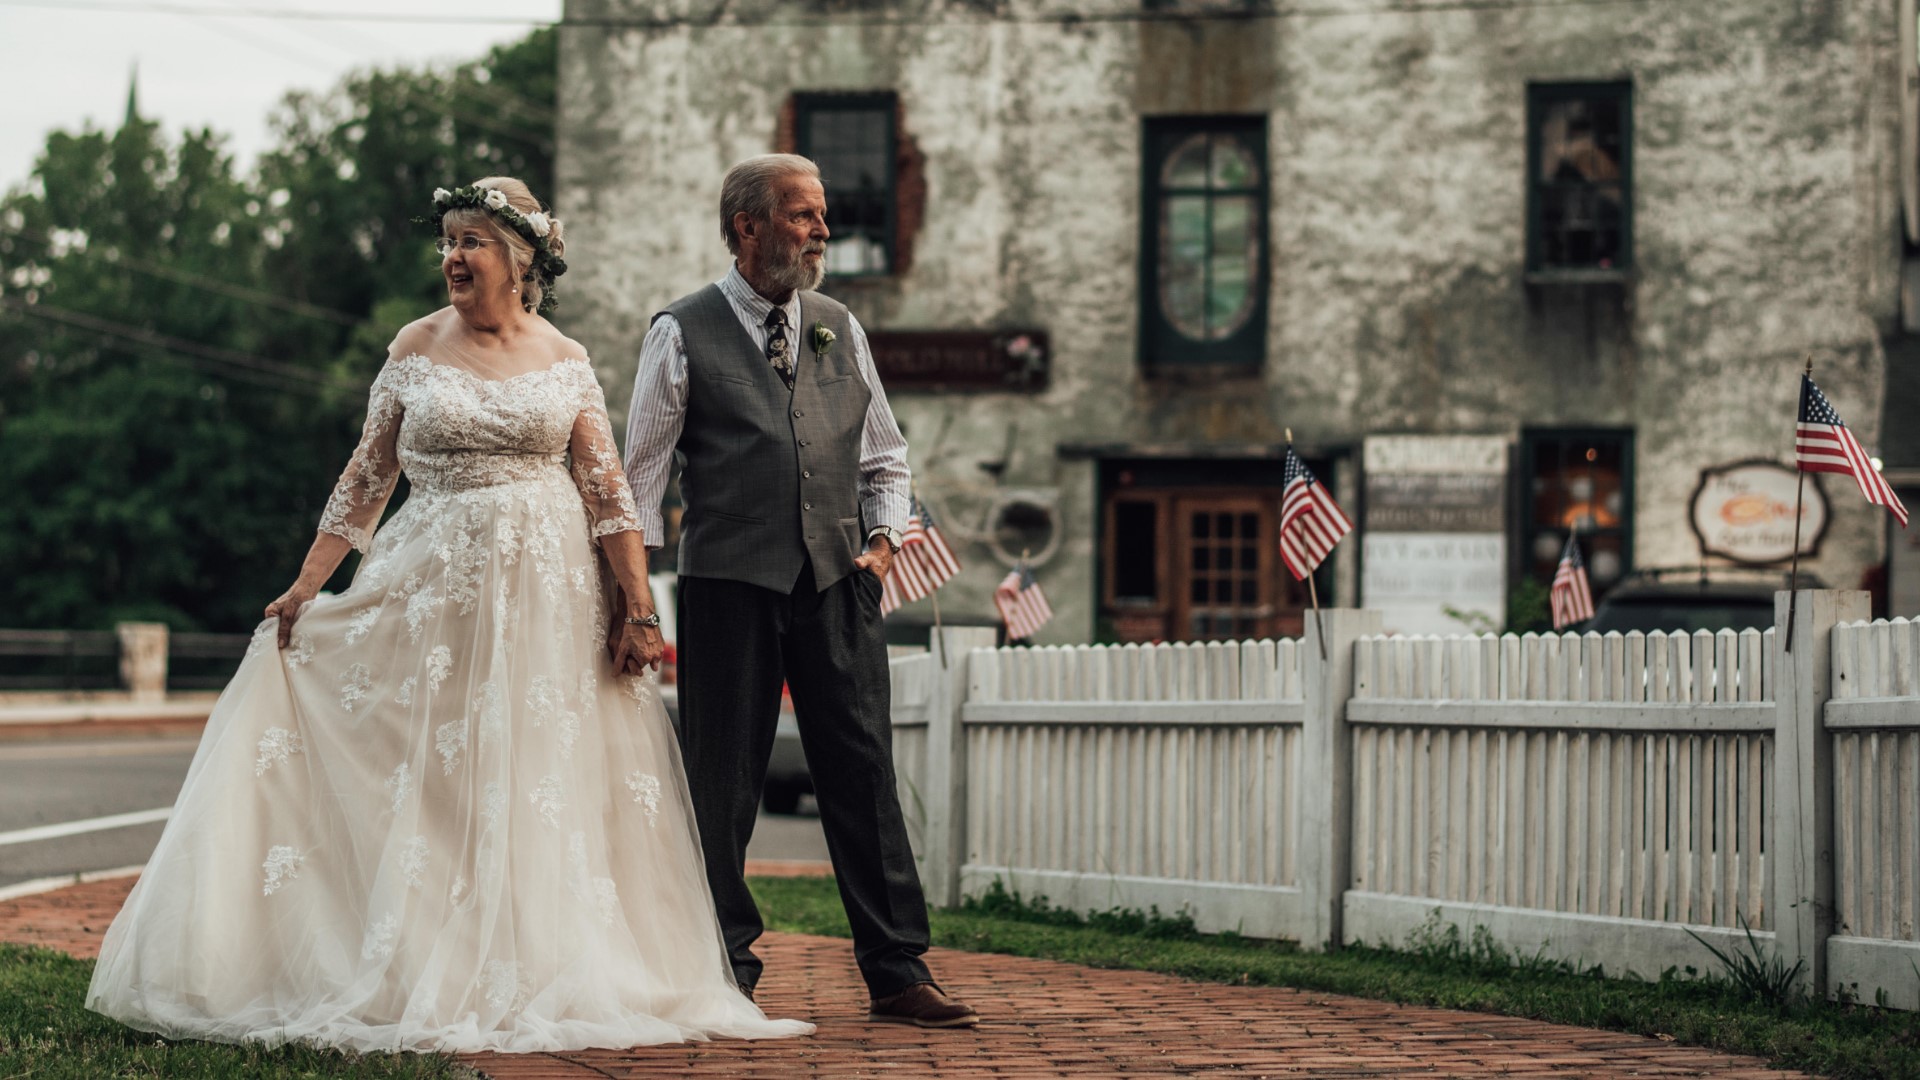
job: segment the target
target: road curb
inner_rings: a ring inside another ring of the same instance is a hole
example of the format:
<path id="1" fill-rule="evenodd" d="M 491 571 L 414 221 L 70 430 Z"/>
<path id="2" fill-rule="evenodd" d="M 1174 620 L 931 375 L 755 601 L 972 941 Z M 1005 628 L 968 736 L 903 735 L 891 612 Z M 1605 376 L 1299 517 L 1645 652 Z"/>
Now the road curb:
<path id="1" fill-rule="evenodd" d="M 0 888 L 0 903 L 51 892 L 74 886 L 138 875 L 145 869 L 143 864 L 98 871 L 92 871 L 32 880 Z"/>

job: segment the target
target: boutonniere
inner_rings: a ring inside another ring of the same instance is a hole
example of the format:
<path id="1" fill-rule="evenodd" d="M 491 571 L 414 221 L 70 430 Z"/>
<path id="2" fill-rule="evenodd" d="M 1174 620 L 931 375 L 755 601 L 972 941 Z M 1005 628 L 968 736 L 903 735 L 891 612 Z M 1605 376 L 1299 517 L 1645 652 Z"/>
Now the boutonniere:
<path id="1" fill-rule="evenodd" d="M 812 328 L 812 346 L 817 356 L 823 358 L 837 339 L 837 335 L 822 322 L 816 322 Z"/>

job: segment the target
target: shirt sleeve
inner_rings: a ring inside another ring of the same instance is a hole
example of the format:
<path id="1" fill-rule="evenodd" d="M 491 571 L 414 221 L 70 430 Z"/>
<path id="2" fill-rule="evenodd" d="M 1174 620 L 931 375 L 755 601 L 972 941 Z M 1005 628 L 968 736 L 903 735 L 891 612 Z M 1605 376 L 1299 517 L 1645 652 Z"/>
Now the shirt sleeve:
<path id="1" fill-rule="evenodd" d="M 676 318 L 664 314 L 653 323 L 643 341 L 628 415 L 626 475 L 637 509 L 637 519 L 649 550 L 664 544 L 664 524 L 660 509 L 670 471 L 673 453 L 684 427 L 688 393 L 687 361 L 683 337 Z"/>
<path id="2" fill-rule="evenodd" d="M 400 470 L 396 447 L 404 413 L 400 395 L 403 360 L 389 360 L 372 384 L 361 438 L 326 504 L 317 531 L 346 539 L 363 555 L 370 550 L 375 529 L 397 483 Z"/>
<path id="3" fill-rule="evenodd" d="M 849 331 L 857 369 L 871 393 L 862 435 L 860 463 L 860 501 L 863 521 L 870 532 L 883 526 L 904 532 L 911 507 L 911 476 L 907 455 L 908 445 L 893 414 L 880 381 L 867 336 L 856 318 L 849 314 Z"/>
<path id="4" fill-rule="evenodd" d="M 590 368 L 581 368 L 580 407 L 573 426 L 569 447 L 572 476 L 592 520 L 592 536 L 596 539 L 618 532 L 641 529 L 640 521 L 607 414 L 604 395 Z"/>

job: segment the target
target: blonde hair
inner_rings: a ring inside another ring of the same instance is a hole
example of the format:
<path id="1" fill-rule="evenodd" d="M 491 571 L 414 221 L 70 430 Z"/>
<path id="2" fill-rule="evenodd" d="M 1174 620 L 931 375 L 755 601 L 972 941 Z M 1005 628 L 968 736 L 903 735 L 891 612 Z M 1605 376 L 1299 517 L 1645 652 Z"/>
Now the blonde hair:
<path id="1" fill-rule="evenodd" d="M 548 284 L 537 275 L 528 274 L 536 253 L 534 247 L 514 229 L 486 210 L 475 207 L 462 207 L 448 211 L 442 218 L 442 231 L 449 234 L 460 228 L 485 229 L 505 245 L 515 277 L 521 281 L 521 296 L 523 305 L 529 312 L 538 310 Z M 510 206 L 523 216 L 544 210 L 524 181 L 511 177 L 495 176 L 478 179 L 470 186 L 500 191 L 506 197 Z M 554 257 L 564 257 L 563 229 L 561 220 L 550 216 L 550 232 L 546 239 Z"/>

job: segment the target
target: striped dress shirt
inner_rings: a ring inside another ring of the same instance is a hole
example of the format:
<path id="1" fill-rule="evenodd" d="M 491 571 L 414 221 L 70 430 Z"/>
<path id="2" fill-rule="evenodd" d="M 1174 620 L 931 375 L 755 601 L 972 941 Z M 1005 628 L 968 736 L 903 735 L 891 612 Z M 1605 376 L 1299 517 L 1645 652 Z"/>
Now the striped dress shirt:
<path id="1" fill-rule="evenodd" d="M 680 326 L 671 314 L 656 319 L 643 341 L 628 417 L 626 471 L 637 505 L 646 546 L 656 549 L 663 544 L 664 526 L 660 508 L 668 480 L 674 450 L 684 428 L 688 391 L 687 356 Z M 872 392 L 862 434 L 859 468 L 861 512 L 871 535 L 883 526 L 903 531 L 909 515 L 912 488 L 905 441 L 886 399 L 864 330 L 849 312 L 850 346 L 857 370 Z M 774 304 L 754 291 L 735 266 L 717 283 L 749 336 L 764 355 L 769 335 L 765 321 Z M 808 330 L 800 326 L 800 302 L 797 292 L 784 307 L 794 349 L 807 345 Z"/>

